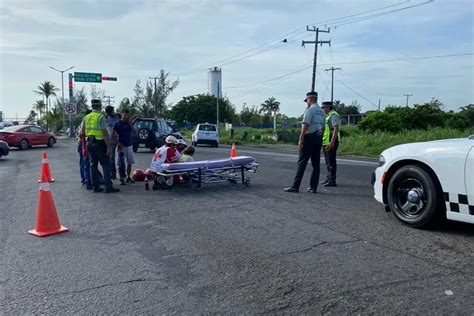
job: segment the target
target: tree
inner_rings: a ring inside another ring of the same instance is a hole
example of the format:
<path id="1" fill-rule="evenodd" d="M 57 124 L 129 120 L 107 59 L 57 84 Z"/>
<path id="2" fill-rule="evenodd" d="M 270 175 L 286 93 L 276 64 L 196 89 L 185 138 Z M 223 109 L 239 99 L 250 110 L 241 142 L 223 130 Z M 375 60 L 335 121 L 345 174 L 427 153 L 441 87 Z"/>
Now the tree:
<path id="1" fill-rule="evenodd" d="M 38 90 L 34 91 L 36 93 L 42 95 L 45 99 L 47 112 L 49 112 L 49 97 L 52 96 L 56 96 L 56 91 L 60 90 L 54 86 L 50 81 L 45 81 L 38 86 Z"/>
<path id="2" fill-rule="evenodd" d="M 96 87 L 96 85 L 91 85 L 91 91 L 90 93 L 91 99 L 100 99 L 100 100 L 104 99 L 105 94 L 105 90 L 103 90 L 99 88 Z"/>
<path id="3" fill-rule="evenodd" d="M 334 101 L 334 110 L 340 115 L 355 115 L 360 114 L 360 106 L 357 101 L 358 100 L 351 101 L 351 105 L 347 106 L 339 100 L 335 100 L 337 101 Z"/>
<path id="4" fill-rule="evenodd" d="M 75 90 L 74 97 L 73 97 L 77 108 L 77 112 L 80 113 L 85 113 L 89 108 L 88 103 L 88 99 L 83 86 L 82 88 L 76 91 Z"/>
<path id="5" fill-rule="evenodd" d="M 179 84 L 179 79 L 176 80 L 171 83 L 168 79 L 169 73 L 167 73 L 162 69 L 158 78 L 153 82 L 147 82 L 146 88 L 145 101 L 147 104 L 147 106 L 152 108 L 155 115 L 163 116 L 167 109 L 166 99 Z"/>
<path id="6" fill-rule="evenodd" d="M 174 120 L 179 124 L 189 123 L 194 124 L 208 122 L 216 122 L 216 107 L 217 99 L 213 96 L 205 94 L 194 95 L 185 97 L 175 105 L 171 109 L 169 112 L 170 118 Z M 235 118 L 235 108 L 228 99 L 224 98 L 225 99 L 219 99 L 219 116 L 221 121 L 231 123 Z"/>
<path id="7" fill-rule="evenodd" d="M 123 98 L 119 104 L 118 109 L 117 107 L 117 112 L 121 113 L 125 111 L 126 110 L 127 110 L 131 113 L 132 117 L 134 113 L 131 112 L 133 112 L 132 110 L 131 103 L 129 98 Z"/>
<path id="8" fill-rule="evenodd" d="M 276 101 L 277 100 L 273 97 L 271 97 L 266 100 L 260 106 L 260 113 L 266 113 L 271 116 L 272 115 L 273 115 L 280 111 L 279 110 L 280 102 Z"/>
<path id="9" fill-rule="evenodd" d="M 48 125 L 52 127 L 54 133 L 58 133 L 61 129 L 63 126 L 62 114 L 63 114 L 61 107 L 61 105 L 57 102 L 53 108 L 46 114 L 45 119 Z"/>
<path id="10" fill-rule="evenodd" d="M 46 108 L 46 103 L 42 100 L 38 100 L 33 104 L 33 108 L 38 114 L 38 120 L 41 120 L 42 114 L 45 112 Z"/>
<path id="11" fill-rule="evenodd" d="M 25 124 L 35 124 L 36 122 L 37 113 L 33 110 L 31 110 L 28 116 L 25 121 Z"/>
<path id="12" fill-rule="evenodd" d="M 244 104 L 239 116 L 240 120 L 241 123 L 252 127 L 261 127 L 262 123 L 262 117 L 259 112 L 259 111 L 256 106 L 249 107 Z"/>

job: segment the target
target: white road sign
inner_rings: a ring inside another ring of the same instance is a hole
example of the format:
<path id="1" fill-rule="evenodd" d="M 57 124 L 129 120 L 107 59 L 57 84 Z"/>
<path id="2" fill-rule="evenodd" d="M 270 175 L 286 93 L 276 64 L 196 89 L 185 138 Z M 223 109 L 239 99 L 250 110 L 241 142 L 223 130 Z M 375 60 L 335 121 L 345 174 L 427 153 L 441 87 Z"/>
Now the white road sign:
<path id="1" fill-rule="evenodd" d="M 65 109 L 65 113 L 70 114 L 77 114 L 77 109 L 75 104 L 73 103 L 68 103 L 67 105 L 66 103 Z"/>

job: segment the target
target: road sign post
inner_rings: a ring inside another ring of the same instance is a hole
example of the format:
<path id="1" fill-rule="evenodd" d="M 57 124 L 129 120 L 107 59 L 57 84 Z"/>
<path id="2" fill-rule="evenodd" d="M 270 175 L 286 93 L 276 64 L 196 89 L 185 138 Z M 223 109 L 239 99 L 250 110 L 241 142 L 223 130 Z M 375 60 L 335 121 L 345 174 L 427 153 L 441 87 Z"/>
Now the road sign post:
<path id="1" fill-rule="evenodd" d="M 75 135 L 73 120 L 73 115 L 77 114 L 77 107 L 75 103 L 71 102 L 69 102 L 64 108 L 65 113 L 69 115 L 69 120 L 70 124 L 69 129 L 69 133 L 68 137 L 72 139 Z"/>

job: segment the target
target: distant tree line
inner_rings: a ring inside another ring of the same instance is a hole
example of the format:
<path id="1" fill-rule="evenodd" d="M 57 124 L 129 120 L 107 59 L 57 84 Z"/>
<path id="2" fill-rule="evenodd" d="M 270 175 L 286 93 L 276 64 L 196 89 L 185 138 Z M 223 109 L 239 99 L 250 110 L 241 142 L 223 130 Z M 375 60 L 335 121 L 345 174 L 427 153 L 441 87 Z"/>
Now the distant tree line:
<path id="1" fill-rule="evenodd" d="M 370 132 L 383 131 L 396 133 L 405 130 L 420 129 L 425 130 L 432 127 L 444 127 L 462 130 L 474 128 L 474 103 L 461 108 L 459 112 L 450 111 L 448 112 L 442 110 L 443 104 L 437 99 L 432 99 L 431 101 L 423 104 L 416 104 L 412 107 L 400 106 L 389 106 L 382 111 L 375 111 L 368 114 L 358 125 L 362 130 Z"/>

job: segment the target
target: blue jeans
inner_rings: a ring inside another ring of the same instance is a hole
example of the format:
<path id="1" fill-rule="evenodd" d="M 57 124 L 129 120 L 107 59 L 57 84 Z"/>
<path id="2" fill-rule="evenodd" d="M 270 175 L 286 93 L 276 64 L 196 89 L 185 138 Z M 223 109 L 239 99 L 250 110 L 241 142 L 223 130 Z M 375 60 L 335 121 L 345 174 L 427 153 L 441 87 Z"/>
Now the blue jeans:
<path id="1" fill-rule="evenodd" d="M 80 141 L 78 144 L 78 151 L 80 159 L 79 163 L 80 167 L 81 184 L 87 184 L 85 185 L 91 184 L 90 161 L 89 155 L 85 156 L 83 155 L 82 144 Z"/>

